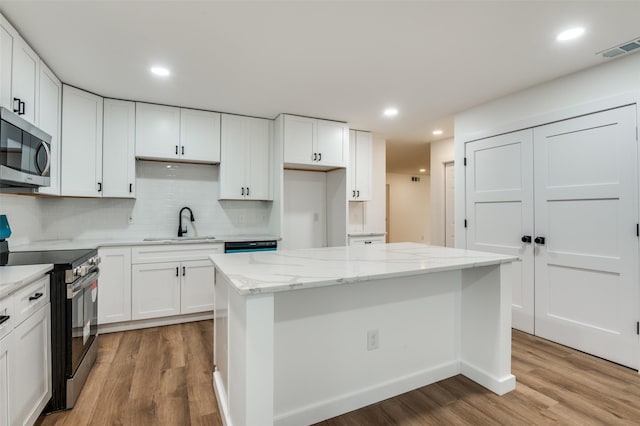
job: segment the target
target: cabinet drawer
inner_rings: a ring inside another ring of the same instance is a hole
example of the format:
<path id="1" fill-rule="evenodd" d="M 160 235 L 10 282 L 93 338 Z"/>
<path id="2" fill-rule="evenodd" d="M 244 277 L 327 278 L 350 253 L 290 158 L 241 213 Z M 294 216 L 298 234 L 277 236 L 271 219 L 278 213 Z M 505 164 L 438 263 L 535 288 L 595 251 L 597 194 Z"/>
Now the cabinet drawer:
<path id="1" fill-rule="evenodd" d="M 172 262 L 191 260 L 206 260 L 211 253 L 223 253 L 223 243 L 208 244 L 170 244 L 158 245 L 138 246 L 132 248 L 132 264 Z"/>
<path id="2" fill-rule="evenodd" d="M 14 299 L 14 295 L 0 299 L 0 316 L 9 316 L 9 319 L 0 324 L 0 339 L 7 335 L 14 327 L 15 322 Z"/>
<path id="3" fill-rule="evenodd" d="M 353 237 L 349 237 L 349 245 L 361 245 L 378 244 L 382 244 L 386 243 L 384 234 L 377 236 L 371 236 Z"/>
<path id="4" fill-rule="evenodd" d="M 50 297 L 49 289 L 50 277 L 47 275 L 18 291 L 14 294 L 15 318 L 14 326 L 18 326 L 23 321 L 42 307 L 49 303 Z"/>

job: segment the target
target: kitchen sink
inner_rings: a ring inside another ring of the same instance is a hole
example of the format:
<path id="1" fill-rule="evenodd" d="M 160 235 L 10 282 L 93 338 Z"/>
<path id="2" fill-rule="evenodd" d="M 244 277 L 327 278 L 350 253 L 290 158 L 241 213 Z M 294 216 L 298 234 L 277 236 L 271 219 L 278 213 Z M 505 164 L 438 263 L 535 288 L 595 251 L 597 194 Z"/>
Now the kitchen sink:
<path id="1" fill-rule="evenodd" d="M 201 241 L 216 240 L 215 236 L 210 235 L 206 236 L 199 236 L 177 237 L 160 237 L 144 238 L 143 242 L 144 241 L 161 242 L 167 242 L 167 243 L 171 242 L 192 241 Z"/>

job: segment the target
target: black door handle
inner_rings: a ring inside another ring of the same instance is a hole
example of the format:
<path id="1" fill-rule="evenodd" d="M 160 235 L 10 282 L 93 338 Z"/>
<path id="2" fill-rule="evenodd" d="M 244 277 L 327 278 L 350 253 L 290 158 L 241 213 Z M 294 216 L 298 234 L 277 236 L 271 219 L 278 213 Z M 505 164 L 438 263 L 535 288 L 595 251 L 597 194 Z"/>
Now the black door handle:
<path id="1" fill-rule="evenodd" d="M 361 197 L 360 196 L 360 191 L 359 190 L 355 191 L 357 192 L 357 198 Z"/>
<path id="2" fill-rule="evenodd" d="M 176 267 L 176 277 L 180 276 L 179 275 L 179 267 Z"/>
<path id="3" fill-rule="evenodd" d="M 20 108 L 19 115 L 24 115 L 25 113 L 25 102 L 20 101 Z"/>
<path id="4" fill-rule="evenodd" d="M 129 186 L 129 193 L 132 193 L 132 183 L 130 183 Z"/>
<path id="5" fill-rule="evenodd" d="M 356 192 L 357 191 L 353 190 L 353 194 L 352 198 L 356 198 Z"/>
<path id="6" fill-rule="evenodd" d="M 317 153 L 314 153 L 313 156 L 313 161 L 317 161 Z"/>
<path id="7" fill-rule="evenodd" d="M 19 113 L 20 109 L 20 106 L 21 102 L 19 98 L 15 98 L 14 96 L 13 101 L 13 112 L 15 113 Z M 17 108 L 16 106 L 17 104 Z"/>
<path id="8" fill-rule="evenodd" d="M 544 245 L 545 243 L 545 237 L 536 237 L 534 241 L 537 244 Z"/>
<path id="9" fill-rule="evenodd" d="M 98 182 L 98 192 L 102 192 L 102 183 L 100 182 Z"/>
<path id="10" fill-rule="evenodd" d="M 184 146 L 181 146 L 181 155 L 185 155 L 185 151 Z"/>
<path id="11" fill-rule="evenodd" d="M 318 161 L 322 161 L 321 160 L 322 156 L 321 158 L 321 153 L 319 153 L 318 156 Z"/>
<path id="12" fill-rule="evenodd" d="M 178 145 L 176 145 L 175 148 L 175 153 L 177 156 L 179 152 L 178 149 Z"/>
<path id="13" fill-rule="evenodd" d="M 250 189 L 248 186 L 246 189 L 246 195 L 249 196 L 250 194 Z"/>
<path id="14" fill-rule="evenodd" d="M 43 296 L 43 293 L 40 293 L 38 292 L 33 295 L 35 296 L 30 296 L 29 298 L 29 302 L 30 301 L 36 300 Z"/>
<path id="15" fill-rule="evenodd" d="M 184 265 L 182 268 L 182 276 L 185 276 L 186 274 L 186 268 Z"/>
<path id="16" fill-rule="evenodd" d="M 246 188 L 242 187 L 242 191 L 241 195 L 244 196 L 245 194 L 245 189 Z"/>
<path id="17" fill-rule="evenodd" d="M 9 320 L 10 318 L 10 316 L 6 315 L 0 315 L 0 324 L 1 324 Z"/>
<path id="18" fill-rule="evenodd" d="M 524 243 L 531 243 L 532 241 L 532 237 L 527 235 L 526 235 L 522 237 L 521 240 Z"/>

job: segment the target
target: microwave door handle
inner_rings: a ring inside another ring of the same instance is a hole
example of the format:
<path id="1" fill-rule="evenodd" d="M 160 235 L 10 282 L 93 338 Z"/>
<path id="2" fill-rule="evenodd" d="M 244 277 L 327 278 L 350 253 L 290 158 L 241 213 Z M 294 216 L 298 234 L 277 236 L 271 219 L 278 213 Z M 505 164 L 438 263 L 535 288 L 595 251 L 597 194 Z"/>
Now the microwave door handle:
<path id="1" fill-rule="evenodd" d="M 41 146 L 44 147 L 46 153 L 47 159 L 47 161 L 44 169 L 41 173 L 41 176 L 45 176 L 49 170 L 51 165 L 51 153 L 50 149 L 48 145 L 45 141 L 39 141 L 41 142 Z"/>

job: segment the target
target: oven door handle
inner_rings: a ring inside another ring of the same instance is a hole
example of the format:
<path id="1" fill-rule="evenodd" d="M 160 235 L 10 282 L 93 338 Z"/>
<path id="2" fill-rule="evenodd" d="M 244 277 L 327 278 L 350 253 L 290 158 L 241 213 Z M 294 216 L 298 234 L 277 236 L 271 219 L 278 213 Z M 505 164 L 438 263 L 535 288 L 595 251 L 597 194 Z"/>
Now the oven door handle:
<path id="1" fill-rule="evenodd" d="M 67 299 L 72 299 L 83 290 L 91 285 L 99 276 L 99 270 L 97 270 L 82 278 L 75 283 L 67 284 Z"/>

